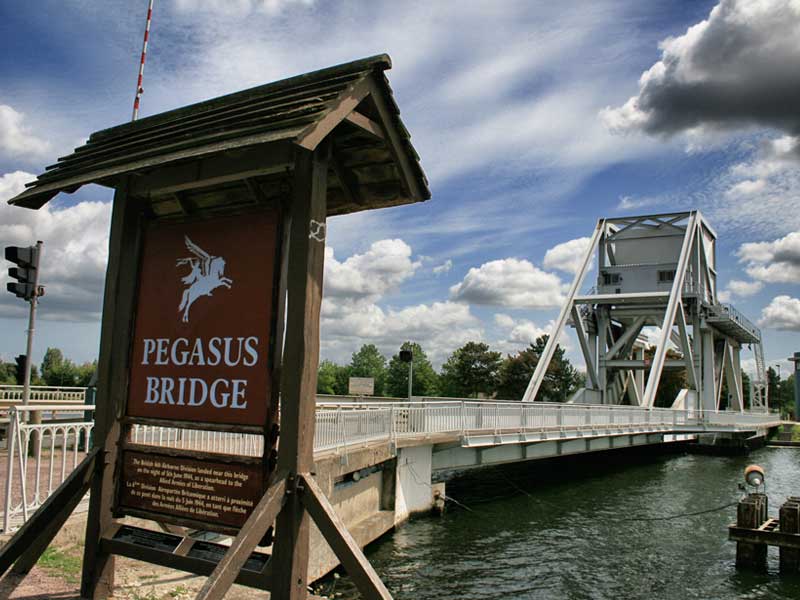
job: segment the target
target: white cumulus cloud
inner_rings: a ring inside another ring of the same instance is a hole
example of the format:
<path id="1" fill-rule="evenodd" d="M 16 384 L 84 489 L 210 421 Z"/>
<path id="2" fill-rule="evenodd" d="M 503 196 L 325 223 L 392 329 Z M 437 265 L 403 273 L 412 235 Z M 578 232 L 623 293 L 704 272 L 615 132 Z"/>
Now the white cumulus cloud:
<path id="1" fill-rule="evenodd" d="M 800 299 L 794 298 L 787 295 L 781 295 L 774 298 L 769 305 L 763 309 L 759 325 L 766 328 L 791 331 L 800 331 Z"/>
<path id="2" fill-rule="evenodd" d="M 343 262 L 336 260 L 333 247 L 326 247 L 324 283 L 326 296 L 337 298 L 378 298 L 411 277 L 420 265 L 419 261 L 412 261 L 412 248 L 401 239 L 385 239 L 373 243 L 365 253 L 352 255 Z"/>
<path id="3" fill-rule="evenodd" d="M 795 0 L 721 0 L 711 11 L 707 19 L 692 26 L 681 36 L 667 38 L 660 43 L 661 59 L 643 73 L 639 81 L 639 92 L 620 107 L 607 109 L 601 113 L 608 126 L 621 131 L 639 130 L 653 134 L 669 134 L 701 128 L 712 130 L 740 128 L 752 124 L 780 129 L 796 134 L 800 126 L 800 70 L 796 69 L 800 61 L 800 4 Z"/>
<path id="4" fill-rule="evenodd" d="M 581 237 L 557 245 L 547 251 L 544 257 L 543 266 L 549 269 L 555 269 L 574 274 L 579 270 L 590 241 L 590 237 Z"/>
<path id="5" fill-rule="evenodd" d="M 24 190 L 24 183 L 34 177 L 29 173 L 18 171 L 0 176 L 0 245 L 29 246 L 41 239 L 44 243 L 40 269 L 40 283 L 46 287 L 46 293 L 40 304 L 40 318 L 79 321 L 95 321 L 99 319 L 102 302 L 104 280 L 107 257 L 110 220 L 110 204 L 99 202 L 81 202 L 66 208 L 51 208 L 51 203 L 36 211 L 7 205 L 7 200 Z M 0 316 L 24 316 L 27 305 L 4 290 L 8 280 L 7 269 L 0 274 Z"/>
<path id="6" fill-rule="evenodd" d="M 737 252 L 740 262 L 746 263 L 746 272 L 753 278 L 760 281 L 771 283 L 800 283 L 800 231 L 795 231 L 783 237 L 770 242 L 758 242 L 742 244 Z"/>
<path id="7" fill-rule="evenodd" d="M 471 268 L 462 281 L 450 288 L 451 299 L 478 305 L 504 306 L 518 308 L 550 308 L 559 306 L 563 303 L 562 282 L 557 275 L 541 270 L 528 261 L 514 258 L 489 261 L 477 268 Z"/>
<path id="8" fill-rule="evenodd" d="M 24 115 L 8 105 L 0 104 L 0 153 L 12 159 L 27 158 L 39 158 L 47 154 L 50 149 L 50 145 L 47 141 L 35 136 L 24 122 Z"/>
<path id="9" fill-rule="evenodd" d="M 323 356 L 341 362 L 347 362 L 351 353 L 366 343 L 373 343 L 387 356 L 395 353 L 404 341 L 419 342 L 434 364 L 439 365 L 457 347 L 468 341 L 483 339 L 483 329 L 480 320 L 471 313 L 468 305 L 448 301 L 424 303 L 398 308 L 384 306 L 385 296 L 397 291 L 401 285 L 413 276 L 423 261 L 412 261 L 412 248 L 401 239 L 386 239 L 373 243 L 364 254 L 355 254 L 342 261 L 336 260 L 333 248 L 326 248 L 325 287 L 321 317 L 321 344 Z"/>

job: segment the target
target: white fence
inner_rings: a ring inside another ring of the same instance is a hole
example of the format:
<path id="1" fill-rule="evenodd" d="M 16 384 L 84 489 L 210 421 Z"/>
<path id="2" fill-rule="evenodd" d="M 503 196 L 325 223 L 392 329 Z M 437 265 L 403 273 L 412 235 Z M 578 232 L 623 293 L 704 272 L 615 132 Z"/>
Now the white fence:
<path id="1" fill-rule="evenodd" d="M 76 404 L 84 402 L 87 388 L 83 387 L 65 387 L 31 386 L 30 391 L 30 401 L 40 404 L 44 403 L 51 404 Z M 23 397 L 23 386 L 19 385 L 0 385 L 0 407 L 9 407 L 15 405 L 21 405 Z"/>
<path id="2" fill-rule="evenodd" d="M 512 443 L 529 440 L 528 434 L 538 434 L 537 439 L 559 438 L 570 432 L 593 435 L 648 432 L 653 431 L 687 433 L 753 430 L 779 424 L 778 415 L 764 413 L 708 412 L 621 406 L 423 399 L 413 402 L 318 402 L 314 446 L 316 452 L 332 451 L 379 442 L 422 440 L 444 435 L 461 439 L 464 444 L 479 437 L 496 436 L 487 443 Z M 50 495 L 78 463 L 86 451 L 94 422 L 83 420 L 83 412 L 94 410 L 93 406 L 76 404 L 11 408 L 6 471 L 3 531 L 17 526 Z M 260 435 L 203 431 L 140 425 L 134 425 L 130 432 L 129 442 L 154 446 L 189 449 L 233 455 L 258 456 L 263 455 L 263 439 Z M 29 424 L 22 416 L 34 410 L 44 411 L 52 421 L 39 425 Z"/>
<path id="3" fill-rule="evenodd" d="M 92 411 L 95 406 L 78 405 L 44 405 L 33 407 L 12 407 L 9 411 L 9 421 L 7 434 L 4 491 L 3 520 L 3 531 L 9 531 L 27 520 L 28 514 L 36 510 L 66 478 L 84 457 L 88 448 L 94 423 L 84 419 L 84 411 Z M 33 410 L 41 411 L 52 418 L 43 424 L 30 424 L 26 418 Z"/>

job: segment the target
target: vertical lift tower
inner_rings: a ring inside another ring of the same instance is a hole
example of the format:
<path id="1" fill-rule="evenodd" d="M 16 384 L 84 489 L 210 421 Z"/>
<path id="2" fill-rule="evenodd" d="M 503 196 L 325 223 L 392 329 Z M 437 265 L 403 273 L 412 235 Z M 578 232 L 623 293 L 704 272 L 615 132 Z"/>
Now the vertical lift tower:
<path id="1" fill-rule="evenodd" d="M 749 344 L 755 356 L 756 370 L 751 382 L 750 410 L 767 412 L 767 390 L 760 330 L 730 305 L 718 303 L 716 269 L 716 234 L 699 211 L 686 212 L 599 220 L 568 295 L 524 396 L 523 401 L 534 401 L 559 339 L 568 322 L 574 326 L 586 365 L 586 385 L 570 401 L 594 404 L 628 404 L 653 408 L 663 369 L 686 369 L 687 387 L 674 399 L 673 408 L 719 410 L 723 381 L 728 385 L 727 409 L 744 411 L 740 355 L 741 348 Z M 654 353 L 646 359 L 641 335 L 644 327 L 659 327 Z M 591 266 L 592 257 L 597 254 L 597 283 L 585 296 L 579 293 Z"/>

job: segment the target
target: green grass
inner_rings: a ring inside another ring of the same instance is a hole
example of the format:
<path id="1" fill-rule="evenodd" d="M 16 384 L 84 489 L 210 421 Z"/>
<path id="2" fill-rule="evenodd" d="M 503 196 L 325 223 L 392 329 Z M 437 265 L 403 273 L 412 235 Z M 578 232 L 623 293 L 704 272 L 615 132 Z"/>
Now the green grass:
<path id="1" fill-rule="evenodd" d="M 792 441 L 799 442 L 800 442 L 800 425 L 794 425 L 792 429 Z"/>
<path id="2" fill-rule="evenodd" d="M 37 564 L 54 575 L 60 576 L 66 581 L 73 584 L 78 583 L 80 579 L 82 560 L 80 556 L 75 556 L 55 547 L 51 546 L 47 548 L 39 559 Z"/>

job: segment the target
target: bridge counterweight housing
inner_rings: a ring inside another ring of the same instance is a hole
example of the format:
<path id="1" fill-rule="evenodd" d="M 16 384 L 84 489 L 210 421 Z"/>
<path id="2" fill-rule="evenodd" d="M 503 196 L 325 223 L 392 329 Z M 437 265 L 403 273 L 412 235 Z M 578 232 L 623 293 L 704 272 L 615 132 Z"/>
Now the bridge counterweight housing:
<path id="1" fill-rule="evenodd" d="M 602 219 L 598 222 L 566 300 L 524 396 L 523 401 L 543 400 L 537 394 L 558 341 L 568 323 L 574 327 L 586 366 L 586 386 L 573 396 L 571 403 L 626 404 L 653 408 L 664 369 L 685 369 L 687 386 L 673 399 L 672 408 L 714 411 L 724 405 L 730 410 L 745 411 L 740 353 L 745 345 L 754 351 L 755 373 L 751 380 L 750 410 L 764 412 L 769 410 L 761 331 L 731 305 L 719 302 L 717 282 L 716 233 L 699 211 L 685 212 Z M 587 293 L 580 293 L 591 271 L 596 273 L 596 283 Z M 655 344 L 642 330 L 657 327 Z M 652 343 L 652 356 L 646 357 L 646 348 Z M 727 387 L 727 398 L 722 398 L 723 387 Z"/>

